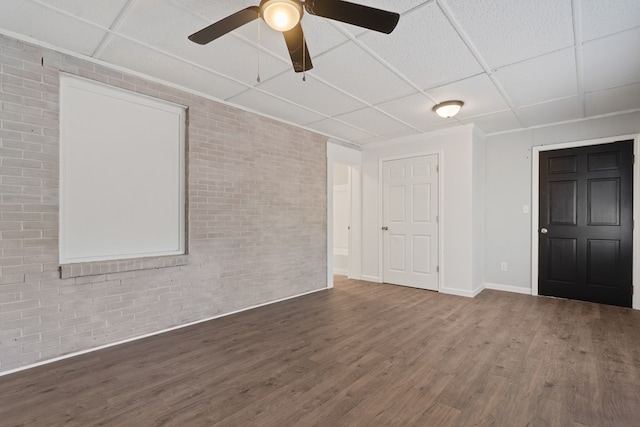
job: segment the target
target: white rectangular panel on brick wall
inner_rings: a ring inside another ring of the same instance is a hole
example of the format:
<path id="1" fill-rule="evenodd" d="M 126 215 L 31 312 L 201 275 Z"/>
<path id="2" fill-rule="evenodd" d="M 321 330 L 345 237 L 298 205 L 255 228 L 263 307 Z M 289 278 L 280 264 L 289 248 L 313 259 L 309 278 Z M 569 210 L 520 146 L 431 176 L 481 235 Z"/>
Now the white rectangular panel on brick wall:
<path id="1" fill-rule="evenodd" d="M 184 253 L 184 142 L 185 108 L 170 103 L 73 76 L 61 74 L 60 262 L 64 264 L 81 262 L 179 254 Z"/>

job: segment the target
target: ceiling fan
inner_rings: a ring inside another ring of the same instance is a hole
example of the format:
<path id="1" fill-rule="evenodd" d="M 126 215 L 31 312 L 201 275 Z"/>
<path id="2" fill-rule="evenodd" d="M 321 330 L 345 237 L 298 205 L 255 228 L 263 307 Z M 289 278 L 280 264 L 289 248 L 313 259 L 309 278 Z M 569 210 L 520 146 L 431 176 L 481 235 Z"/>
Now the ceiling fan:
<path id="1" fill-rule="evenodd" d="M 261 0 L 260 5 L 248 7 L 233 14 L 189 36 L 189 40 L 202 45 L 206 44 L 260 17 L 273 29 L 282 32 L 290 55 L 295 72 L 303 72 L 313 68 L 311 60 L 306 44 L 300 21 L 305 10 L 310 14 L 354 25 L 387 34 L 391 33 L 397 25 L 400 14 L 340 0 Z"/>

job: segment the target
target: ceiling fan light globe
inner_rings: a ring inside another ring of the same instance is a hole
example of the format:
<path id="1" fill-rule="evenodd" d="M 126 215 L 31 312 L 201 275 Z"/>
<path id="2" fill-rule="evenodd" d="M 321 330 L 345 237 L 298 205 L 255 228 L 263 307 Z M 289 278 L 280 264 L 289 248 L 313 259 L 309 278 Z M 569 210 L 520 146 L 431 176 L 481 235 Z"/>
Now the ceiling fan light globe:
<path id="1" fill-rule="evenodd" d="M 464 104 L 462 101 L 447 101 L 436 105 L 433 107 L 433 111 L 441 117 L 444 118 L 450 118 L 456 115 Z"/>
<path id="2" fill-rule="evenodd" d="M 278 31 L 283 32 L 289 31 L 299 23 L 302 15 L 302 8 L 297 2 L 290 0 L 266 0 L 261 3 L 261 15 L 265 22 L 272 28 Z"/>

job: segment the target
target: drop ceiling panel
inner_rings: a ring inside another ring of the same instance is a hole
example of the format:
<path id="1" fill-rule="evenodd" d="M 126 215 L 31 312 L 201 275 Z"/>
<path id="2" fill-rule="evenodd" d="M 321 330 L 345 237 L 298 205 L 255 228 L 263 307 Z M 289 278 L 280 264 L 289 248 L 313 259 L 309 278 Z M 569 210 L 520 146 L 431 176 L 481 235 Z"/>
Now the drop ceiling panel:
<path id="1" fill-rule="evenodd" d="M 466 46 L 442 13 L 434 1 L 417 9 L 402 17 L 397 27 L 390 35 L 368 32 L 358 39 L 376 52 L 393 67 L 398 70 L 420 88 L 425 89 L 440 86 L 444 84 L 480 73 L 482 69 Z"/>
<path id="2" fill-rule="evenodd" d="M 339 120 L 347 123 L 355 127 L 361 128 L 380 136 L 386 137 L 385 136 L 401 132 L 406 132 L 411 131 L 410 127 L 373 108 L 367 108 L 344 114 L 336 117 Z"/>
<path id="3" fill-rule="evenodd" d="M 512 111 L 508 110 L 507 111 L 495 113 L 487 115 L 461 120 L 465 124 L 474 124 L 480 128 L 485 134 L 500 132 L 521 128 L 522 126 Z"/>
<path id="4" fill-rule="evenodd" d="M 640 109 L 640 83 L 636 83 L 631 85 L 595 92 L 585 94 L 585 111 L 587 116 L 591 116 L 614 113 L 618 111 L 635 110 Z"/>
<path id="5" fill-rule="evenodd" d="M 125 67 L 139 71 L 148 75 L 192 89 L 219 99 L 230 97 L 245 90 L 245 86 L 225 78 L 183 62 L 147 48 L 125 39 L 114 37 L 105 49 L 101 59 Z"/>
<path id="6" fill-rule="evenodd" d="M 259 4 L 259 0 L 217 0 L 213 1 L 209 0 L 171 0 L 182 5 L 203 17 L 208 18 L 212 23 L 250 6 L 256 6 Z M 144 0 L 152 2 L 155 0 Z"/>
<path id="7" fill-rule="evenodd" d="M 305 81 L 302 80 L 302 74 L 290 72 L 285 72 L 275 78 L 260 84 L 259 88 L 273 94 L 290 100 L 298 104 L 325 115 L 332 116 L 363 108 L 366 105 L 351 97 L 319 81 L 308 74 Z"/>
<path id="8" fill-rule="evenodd" d="M 376 137 L 359 140 L 356 142 L 361 145 L 367 144 L 378 141 L 392 141 L 396 139 L 413 135 L 417 135 L 421 134 L 421 132 L 410 128 L 406 128 L 405 130 L 385 134 L 383 137 Z"/>
<path id="9" fill-rule="evenodd" d="M 505 90 L 516 107 L 577 95 L 578 90 L 577 85 L 575 54 L 574 48 L 569 48 L 503 67 L 497 70 L 494 75 Z"/>
<path id="10" fill-rule="evenodd" d="M 189 35 L 207 25 L 207 21 L 195 17 L 186 9 L 168 0 L 155 0 L 153 1 L 137 1 L 129 11 L 118 29 L 118 33 L 128 36 L 163 49 L 194 44 L 187 39 Z M 160 21 L 164 25 L 154 25 Z"/>
<path id="11" fill-rule="evenodd" d="M 540 0 L 536 1 L 526 0 L 441 0 L 450 6 L 455 18 L 492 69 L 570 46 L 574 44 L 571 1 L 565 0 Z"/>
<path id="12" fill-rule="evenodd" d="M 640 82 L 640 27 L 634 29 L 585 43 L 583 48 L 584 54 L 584 86 L 586 93 Z"/>
<path id="13" fill-rule="evenodd" d="M 371 104 L 376 104 L 416 92 L 416 90 L 379 62 L 368 53 L 353 42 L 348 42 L 314 59 L 314 66 L 313 73 L 322 79 L 330 82 L 343 90 L 347 90 L 359 98 Z"/>
<path id="14" fill-rule="evenodd" d="M 402 118 L 403 121 L 425 132 L 444 127 L 450 125 L 453 120 L 440 118 L 432 110 L 434 103 L 429 100 L 424 94 L 415 94 L 379 105 L 376 107 L 396 117 Z M 458 124 L 457 120 L 455 123 Z"/>
<path id="15" fill-rule="evenodd" d="M 615 8 L 611 1 L 595 0 L 582 0 L 582 9 L 583 23 L 582 28 L 583 36 L 583 40 L 588 41 L 593 39 L 640 26 L 640 1 L 636 0 L 615 0 Z"/>
<path id="16" fill-rule="evenodd" d="M 369 139 L 374 136 L 376 136 L 361 129 L 357 129 L 351 126 L 333 119 L 326 119 L 310 124 L 307 127 L 314 129 L 323 134 L 330 135 L 343 140 L 354 142 L 362 140 Z"/>
<path id="17" fill-rule="evenodd" d="M 92 53 L 102 40 L 106 32 L 89 24 L 81 22 L 63 14 L 24 0 L 2 0 L 0 7 L 0 27 L 13 32 L 26 35 L 35 39 L 45 41 L 51 45 L 88 55 Z"/>
<path id="18" fill-rule="evenodd" d="M 152 2 L 146 1 L 137 3 L 128 15 L 119 29 L 120 33 L 149 45 L 153 45 L 164 51 L 176 56 L 198 64 L 252 86 L 257 84 L 257 76 L 259 71 L 263 81 L 291 68 L 290 62 L 281 61 L 263 52 L 260 55 L 260 63 L 258 63 L 258 49 L 244 42 L 232 34 L 228 34 L 204 46 L 189 41 L 187 37 L 193 32 L 194 24 L 194 17 L 185 9 L 167 0 L 157 1 Z M 153 25 L 153 22 L 171 22 L 164 26 Z M 207 23 L 199 23 L 194 27 L 204 27 Z"/>
<path id="19" fill-rule="evenodd" d="M 517 110 L 519 118 L 525 127 L 536 126 L 552 122 L 561 122 L 580 118 L 580 98 L 576 96 L 570 98 L 548 102 L 531 106 L 524 107 Z"/>
<path id="20" fill-rule="evenodd" d="M 464 106 L 456 117 L 461 119 L 468 117 L 481 115 L 504 110 L 509 107 L 506 102 L 489 77 L 485 73 L 428 91 L 427 94 L 437 101 L 442 102 L 450 100 L 460 100 L 464 102 Z"/>
<path id="21" fill-rule="evenodd" d="M 42 2 L 74 15 L 98 24 L 104 27 L 110 27 L 129 0 L 111 0 L 107 1 L 101 0 L 39 0 Z"/>
<path id="22" fill-rule="evenodd" d="M 301 125 L 322 120 L 324 116 L 282 100 L 256 90 L 248 90 L 240 94 L 229 98 L 228 101 L 234 104 L 274 117 L 278 117 L 287 121 Z"/>
<path id="23" fill-rule="evenodd" d="M 419 5 L 424 3 L 428 3 L 432 0 L 353 0 L 353 2 L 359 3 L 367 6 L 384 10 L 401 14 L 401 15 Z"/>

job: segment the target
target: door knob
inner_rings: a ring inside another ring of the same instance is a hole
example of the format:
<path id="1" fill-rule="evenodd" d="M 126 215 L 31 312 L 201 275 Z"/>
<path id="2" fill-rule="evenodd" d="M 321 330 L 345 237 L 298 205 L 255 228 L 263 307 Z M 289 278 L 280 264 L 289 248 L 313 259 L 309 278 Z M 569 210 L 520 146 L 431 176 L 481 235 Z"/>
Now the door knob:
<path id="1" fill-rule="evenodd" d="M 383 226 L 382 229 L 383 231 L 387 231 L 388 229 L 388 227 L 387 226 Z"/>
<path id="2" fill-rule="evenodd" d="M 544 227 L 543 228 L 542 227 L 540 231 L 542 234 L 546 234 L 548 233 L 548 229 Z"/>

